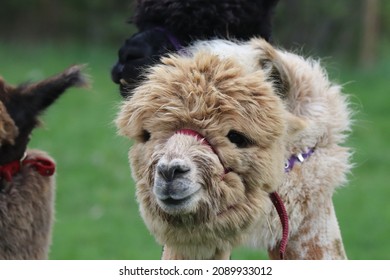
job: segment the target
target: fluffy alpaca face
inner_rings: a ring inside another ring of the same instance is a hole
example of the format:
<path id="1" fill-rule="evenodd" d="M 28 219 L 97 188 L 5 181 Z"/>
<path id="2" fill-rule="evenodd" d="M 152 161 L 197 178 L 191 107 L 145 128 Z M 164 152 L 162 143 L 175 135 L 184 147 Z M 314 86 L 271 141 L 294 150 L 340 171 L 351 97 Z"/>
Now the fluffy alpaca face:
<path id="1" fill-rule="evenodd" d="M 137 193 L 142 215 L 148 227 L 162 244 L 175 244 L 175 246 L 200 245 L 217 247 L 232 246 L 242 241 L 253 222 L 270 209 L 264 209 L 270 206 L 268 194 L 276 190 L 283 176 L 284 154 L 284 146 L 287 128 L 290 124 L 281 100 L 275 93 L 272 84 L 261 70 L 250 74 L 232 59 L 222 59 L 207 53 L 200 53 L 192 57 L 173 57 L 163 59 L 163 64 L 152 68 L 144 83 L 136 89 L 134 95 L 123 103 L 117 121 L 120 133 L 136 140 L 129 154 L 133 174 L 137 187 Z M 206 145 L 195 136 L 176 132 L 182 129 L 190 129 L 204 136 L 212 147 Z M 230 170 L 225 175 L 224 169 Z"/>

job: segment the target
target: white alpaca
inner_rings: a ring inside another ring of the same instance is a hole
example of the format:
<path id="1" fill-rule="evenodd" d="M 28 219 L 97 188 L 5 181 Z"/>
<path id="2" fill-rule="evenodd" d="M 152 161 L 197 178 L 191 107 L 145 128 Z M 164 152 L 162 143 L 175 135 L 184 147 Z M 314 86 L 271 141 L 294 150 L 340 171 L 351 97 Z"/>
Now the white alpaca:
<path id="1" fill-rule="evenodd" d="M 332 200 L 334 188 L 346 182 L 346 174 L 350 169 L 348 149 L 340 146 L 344 141 L 350 125 L 350 114 L 346 97 L 340 92 L 340 86 L 332 84 L 318 62 L 276 49 L 261 39 L 255 39 L 246 43 L 236 43 L 220 40 L 200 42 L 188 50 L 186 54 L 163 59 L 162 64 L 151 68 L 144 82 L 134 91 L 134 95 L 123 103 L 117 121 L 120 133 L 136 140 L 130 152 L 130 159 L 134 178 L 137 183 L 137 196 L 144 221 L 159 243 L 165 245 L 163 259 L 199 259 L 228 258 L 232 248 L 243 243 L 269 251 L 270 258 L 284 257 L 290 259 L 342 259 L 346 258 Z M 287 213 L 281 218 L 288 219 L 288 242 L 283 234 L 282 225 L 271 199 L 278 193 Z"/>

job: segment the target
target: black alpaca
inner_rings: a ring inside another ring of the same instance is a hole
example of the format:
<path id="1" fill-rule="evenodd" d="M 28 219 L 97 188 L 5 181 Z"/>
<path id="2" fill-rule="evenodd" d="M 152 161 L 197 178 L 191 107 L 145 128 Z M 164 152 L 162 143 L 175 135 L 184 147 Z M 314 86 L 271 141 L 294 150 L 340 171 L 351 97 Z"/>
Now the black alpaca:
<path id="1" fill-rule="evenodd" d="M 254 36 L 259 36 L 269 41 L 271 37 L 271 21 L 274 9 L 279 0 L 211 0 L 207 1 L 199 0 L 137 0 L 134 14 L 132 21 L 139 31 L 126 40 L 123 46 L 119 49 L 118 60 L 112 69 L 111 73 L 113 81 L 120 85 L 121 96 L 126 97 L 130 95 L 130 91 L 140 79 L 142 73 L 142 69 L 158 61 L 160 57 L 168 52 L 176 51 L 196 40 L 219 38 L 246 40 Z"/>

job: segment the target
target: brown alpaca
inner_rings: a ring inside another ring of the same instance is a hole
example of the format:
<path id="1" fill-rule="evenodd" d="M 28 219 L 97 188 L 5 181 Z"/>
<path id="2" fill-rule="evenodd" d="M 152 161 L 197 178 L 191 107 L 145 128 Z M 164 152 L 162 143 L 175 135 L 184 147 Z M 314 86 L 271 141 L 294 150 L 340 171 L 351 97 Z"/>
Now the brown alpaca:
<path id="1" fill-rule="evenodd" d="M 73 66 L 62 73 L 39 83 L 22 85 L 17 87 L 8 86 L 0 76 L 0 259 L 47 259 L 51 239 L 51 230 L 53 221 L 55 182 L 53 175 L 55 168 L 53 160 L 44 152 L 35 150 L 26 150 L 31 132 L 35 126 L 39 123 L 38 116 L 49 106 L 68 88 L 74 86 L 82 86 L 86 84 L 78 66 Z"/>
<path id="2" fill-rule="evenodd" d="M 220 40 L 197 43 L 183 55 L 164 58 L 161 65 L 153 66 L 146 75 L 146 80 L 134 91 L 134 95 L 123 103 L 117 119 L 117 125 L 121 134 L 135 140 L 129 154 L 133 176 L 136 182 L 141 214 L 148 228 L 160 244 L 165 245 L 162 259 L 228 259 L 233 247 L 243 244 L 268 250 L 270 258 L 303 259 L 346 259 L 332 201 L 333 188 L 346 182 L 345 173 L 350 170 L 348 149 L 339 146 L 344 140 L 349 127 L 349 112 L 346 99 L 340 92 L 340 87 L 329 82 L 325 73 L 318 63 L 284 51 L 277 50 L 261 39 L 241 44 Z M 287 212 L 282 218 L 289 218 L 288 227 L 289 240 L 285 249 L 286 236 L 282 237 L 282 225 L 271 199 L 275 194 L 279 194 Z"/>

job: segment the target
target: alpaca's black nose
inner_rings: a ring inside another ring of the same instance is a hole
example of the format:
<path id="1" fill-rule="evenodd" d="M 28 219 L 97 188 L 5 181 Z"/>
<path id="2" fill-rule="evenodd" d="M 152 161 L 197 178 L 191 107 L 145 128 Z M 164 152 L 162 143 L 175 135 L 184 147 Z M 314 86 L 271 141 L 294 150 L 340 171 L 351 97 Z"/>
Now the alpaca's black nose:
<path id="1" fill-rule="evenodd" d="M 113 67 L 111 71 L 111 77 L 114 83 L 119 84 L 120 84 L 120 80 L 122 79 L 122 74 L 124 67 L 124 65 L 118 61 Z"/>
<path id="2" fill-rule="evenodd" d="M 173 162 L 169 164 L 162 163 L 164 164 L 159 164 L 157 167 L 157 171 L 158 173 L 165 181 L 170 182 L 187 173 L 190 171 L 190 168 L 186 165 L 179 162 Z"/>

